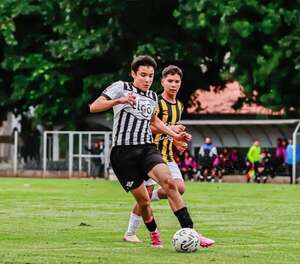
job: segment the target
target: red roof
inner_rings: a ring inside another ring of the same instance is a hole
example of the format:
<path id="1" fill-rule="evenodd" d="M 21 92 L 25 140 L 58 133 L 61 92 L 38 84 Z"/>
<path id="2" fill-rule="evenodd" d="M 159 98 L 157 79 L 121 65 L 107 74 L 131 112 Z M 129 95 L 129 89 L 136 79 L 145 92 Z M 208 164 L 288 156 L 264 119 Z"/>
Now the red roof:
<path id="1" fill-rule="evenodd" d="M 274 111 L 271 109 L 260 105 L 255 102 L 257 94 L 258 92 L 254 91 L 251 103 L 244 102 L 241 108 L 236 111 L 232 106 L 237 102 L 239 98 L 247 98 L 243 87 L 236 81 L 231 83 L 228 83 L 224 89 L 218 89 L 215 87 L 210 86 L 209 91 L 198 89 L 192 94 L 190 99 L 189 106 L 187 109 L 187 113 L 192 114 L 236 114 L 241 115 L 245 114 L 250 115 L 254 114 L 271 115 L 277 116 L 286 114 L 283 108 L 279 111 Z"/>

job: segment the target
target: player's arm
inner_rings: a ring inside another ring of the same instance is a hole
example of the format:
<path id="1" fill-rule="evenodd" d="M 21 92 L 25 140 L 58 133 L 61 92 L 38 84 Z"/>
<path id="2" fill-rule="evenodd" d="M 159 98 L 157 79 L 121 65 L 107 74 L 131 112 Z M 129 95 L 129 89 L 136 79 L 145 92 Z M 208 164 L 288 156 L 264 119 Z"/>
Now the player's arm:
<path id="1" fill-rule="evenodd" d="M 168 135 L 172 137 L 176 140 L 181 141 L 181 140 L 186 141 L 189 139 L 191 140 L 191 135 L 185 132 L 175 133 L 172 129 L 168 127 L 155 115 L 153 115 L 151 119 L 151 126 L 155 128 L 158 133 L 160 133 Z"/>
<path id="2" fill-rule="evenodd" d="M 171 129 L 176 133 L 179 133 L 185 131 L 185 126 L 184 126 L 180 124 L 172 125 L 168 125 L 165 123 L 163 123 Z M 150 124 L 150 127 L 152 134 L 156 135 L 157 134 L 161 133 L 154 125 Z M 156 114 L 157 118 L 161 110 L 160 109 L 159 105 L 157 105 L 156 109 L 155 109 L 154 114 L 155 116 Z"/>
<path id="3" fill-rule="evenodd" d="M 168 127 L 176 133 L 184 132 L 185 131 L 185 127 L 182 125 L 167 125 Z M 160 133 L 156 127 L 154 125 L 150 124 L 151 131 L 154 135 Z"/>
<path id="4" fill-rule="evenodd" d="M 173 143 L 176 148 L 179 152 L 184 152 L 187 148 L 188 145 L 186 141 L 179 141 L 175 139 L 173 139 Z M 186 130 L 186 127 L 180 124 L 175 124 L 177 125 L 171 126 L 172 131 L 177 132 L 177 133 L 182 132 Z M 183 105 L 184 104 L 180 103 L 180 107 L 181 111 L 180 112 L 180 117 L 183 111 Z M 192 140 L 191 139 L 187 140 L 188 141 Z"/>
<path id="5" fill-rule="evenodd" d="M 188 145 L 187 142 L 183 141 L 180 141 L 173 139 L 173 143 L 176 148 L 179 152 L 184 152 L 187 148 Z"/>
<path id="6" fill-rule="evenodd" d="M 157 128 L 152 124 L 152 120 L 150 123 L 150 128 L 153 135 L 159 134 L 159 132 Z M 156 107 L 153 115 L 157 116 L 157 118 L 160 111 L 160 110 L 158 103 Z M 153 116 L 152 117 L 153 119 Z"/>
<path id="7" fill-rule="evenodd" d="M 183 140 L 179 140 L 173 139 L 173 143 L 177 150 L 181 151 L 179 152 L 184 152 L 187 148 L 188 145 L 187 142 L 191 141 L 192 137 L 189 133 L 186 133 L 186 138 Z"/>
<path id="8" fill-rule="evenodd" d="M 89 105 L 90 111 L 92 113 L 105 111 L 110 109 L 114 106 L 120 104 L 129 104 L 133 106 L 135 103 L 135 99 L 136 99 L 135 95 L 131 94 L 128 94 L 127 96 L 115 99 L 111 99 L 107 97 L 102 95 L 97 98 L 93 103 Z"/>

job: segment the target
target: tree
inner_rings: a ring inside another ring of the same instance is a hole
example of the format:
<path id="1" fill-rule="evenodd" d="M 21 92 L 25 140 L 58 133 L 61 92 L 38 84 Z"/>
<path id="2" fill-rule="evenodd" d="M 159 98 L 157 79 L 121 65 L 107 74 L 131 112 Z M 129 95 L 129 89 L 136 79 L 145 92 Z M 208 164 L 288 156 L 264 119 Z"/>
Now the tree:
<path id="1" fill-rule="evenodd" d="M 108 63 L 109 56 L 117 42 L 114 38 L 118 39 L 118 18 L 114 19 L 114 14 L 122 13 L 122 6 L 114 4 L 115 1 L 66 1 L 41 1 L 19 0 L 11 1 L 1 1 L 0 16 L 5 23 L 1 24 L 2 42 L 2 51 L 1 76 L 3 88 L 1 96 L 6 99 L 1 101 L 1 108 L 23 115 L 33 108 L 35 121 L 49 127 L 60 125 L 67 127 L 75 127 L 80 125 L 80 121 L 86 113 L 87 105 L 92 97 L 91 89 L 100 88 L 109 83 L 116 74 L 110 73 L 118 70 L 112 63 Z"/>
<path id="2" fill-rule="evenodd" d="M 34 124 L 39 123 L 50 129 L 57 125 L 66 128 L 84 128 L 83 120 L 87 114 L 87 104 L 95 99 L 106 86 L 114 80 L 128 79 L 129 63 L 135 54 L 147 53 L 154 56 L 159 62 L 159 70 L 171 62 L 182 67 L 184 71 L 184 85 L 178 96 L 186 103 L 192 92 L 197 88 L 211 85 L 222 86 L 228 81 L 235 79 L 240 81 L 250 95 L 253 89 L 259 90 L 259 99 L 262 104 L 277 109 L 283 106 L 300 108 L 297 98 L 300 79 L 299 72 L 299 14 L 300 0 L 289 2 L 280 1 L 236 0 L 209 1 L 205 0 L 150 0 L 146 1 L 96 0 L 45 0 L 41 1 L 23 0 L 2 0 L 0 4 L 0 63 L 0 102 L 1 114 L 10 111 L 23 115 L 29 112 L 34 112 Z M 155 79 L 154 89 L 160 90 L 159 78 Z"/>
<path id="3" fill-rule="evenodd" d="M 300 114 L 299 102 L 296 98 L 300 96 L 299 86 L 300 82 L 299 55 L 299 43 L 300 1 L 287 2 L 283 1 L 263 1 L 253 0 L 245 2 L 240 0 L 208 1 L 180 0 L 179 6 L 174 12 L 181 26 L 199 41 L 206 41 L 205 46 L 212 49 L 211 54 L 207 53 L 208 59 L 218 66 L 223 57 L 224 66 L 219 67 L 219 76 L 224 80 L 237 79 L 245 88 L 250 96 L 254 89 L 259 91 L 259 101 L 264 105 L 277 109 L 284 106 L 288 109 L 293 106 L 298 108 L 296 113 Z M 224 60 L 224 52 L 230 54 L 228 61 Z"/>

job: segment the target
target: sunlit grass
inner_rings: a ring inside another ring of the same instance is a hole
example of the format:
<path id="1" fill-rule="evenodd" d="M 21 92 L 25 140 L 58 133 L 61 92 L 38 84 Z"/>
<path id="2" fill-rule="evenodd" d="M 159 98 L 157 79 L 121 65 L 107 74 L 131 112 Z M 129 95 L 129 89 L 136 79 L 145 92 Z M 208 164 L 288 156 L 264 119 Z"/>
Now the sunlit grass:
<path id="1" fill-rule="evenodd" d="M 165 245 L 164 249 L 152 249 L 149 245 L 147 230 L 142 226 L 139 235 L 144 242 L 140 244 L 129 244 L 121 241 L 127 225 L 129 213 L 132 207 L 133 200 L 130 194 L 126 194 L 116 182 L 85 180 L 63 180 L 0 178 L 0 263 L 144 263 L 292 263 L 300 263 L 300 195 L 299 186 L 277 185 L 188 183 L 185 198 L 196 228 L 206 235 L 215 239 L 217 243 L 214 247 L 189 254 L 176 253 L 171 246 L 171 236 L 180 227 L 166 201 L 154 202 L 153 206 L 155 214 Z"/>

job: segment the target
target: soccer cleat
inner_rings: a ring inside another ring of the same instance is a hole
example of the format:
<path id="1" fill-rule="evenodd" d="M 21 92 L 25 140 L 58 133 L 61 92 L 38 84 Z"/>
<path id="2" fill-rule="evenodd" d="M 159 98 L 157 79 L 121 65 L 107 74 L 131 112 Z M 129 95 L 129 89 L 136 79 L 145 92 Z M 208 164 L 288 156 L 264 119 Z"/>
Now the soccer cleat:
<path id="1" fill-rule="evenodd" d="M 204 237 L 203 235 L 199 234 L 200 242 L 200 246 L 205 248 L 213 245 L 215 242 L 214 240 Z"/>
<path id="2" fill-rule="evenodd" d="M 135 235 L 128 235 L 127 232 L 124 236 L 123 240 L 127 242 L 136 243 L 141 243 L 142 241 Z"/>
<path id="3" fill-rule="evenodd" d="M 161 248 L 163 247 L 162 240 L 160 238 L 160 234 L 158 230 L 151 232 L 150 233 L 151 246 L 155 248 Z"/>

